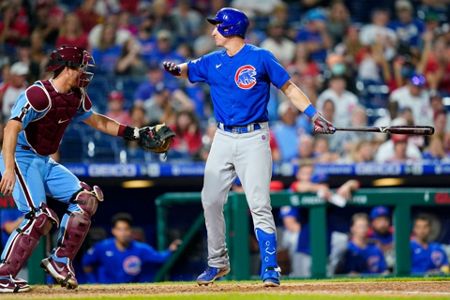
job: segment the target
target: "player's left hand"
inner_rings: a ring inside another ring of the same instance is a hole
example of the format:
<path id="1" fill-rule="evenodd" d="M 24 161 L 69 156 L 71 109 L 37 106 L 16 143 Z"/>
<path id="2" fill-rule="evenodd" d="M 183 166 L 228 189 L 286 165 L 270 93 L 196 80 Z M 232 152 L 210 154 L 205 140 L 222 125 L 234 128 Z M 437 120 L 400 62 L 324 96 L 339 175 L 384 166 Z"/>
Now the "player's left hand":
<path id="1" fill-rule="evenodd" d="M 141 147 L 145 150 L 157 153 L 164 153 L 168 151 L 172 142 L 173 138 L 175 137 L 175 133 L 167 126 L 164 124 L 160 124 L 153 126 L 147 126 L 139 129 L 139 137 L 138 142 Z"/>
<path id="2" fill-rule="evenodd" d="M 332 123 L 325 119 L 321 114 L 317 112 L 312 119 L 314 124 L 314 128 L 313 132 L 315 133 L 324 134 L 334 134 L 336 130 Z"/>

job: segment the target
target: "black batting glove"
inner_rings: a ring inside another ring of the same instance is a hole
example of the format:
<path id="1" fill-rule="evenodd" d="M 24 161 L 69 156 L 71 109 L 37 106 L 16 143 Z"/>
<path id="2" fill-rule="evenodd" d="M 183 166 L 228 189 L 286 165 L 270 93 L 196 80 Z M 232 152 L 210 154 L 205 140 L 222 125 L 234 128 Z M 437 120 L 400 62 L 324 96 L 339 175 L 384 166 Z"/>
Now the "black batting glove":
<path id="1" fill-rule="evenodd" d="M 314 124 L 314 133 L 323 134 L 334 134 L 336 130 L 332 123 L 325 119 L 321 114 L 317 112 L 312 119 L 312 120 Z"/>
<path id="2" fill-rule="evenodd" d="M 175 76 L 180 76 L 181 74 L 181 67 L 172 62 L 164 61 L 163 64 L 164 69 L 171 74 Z"/>

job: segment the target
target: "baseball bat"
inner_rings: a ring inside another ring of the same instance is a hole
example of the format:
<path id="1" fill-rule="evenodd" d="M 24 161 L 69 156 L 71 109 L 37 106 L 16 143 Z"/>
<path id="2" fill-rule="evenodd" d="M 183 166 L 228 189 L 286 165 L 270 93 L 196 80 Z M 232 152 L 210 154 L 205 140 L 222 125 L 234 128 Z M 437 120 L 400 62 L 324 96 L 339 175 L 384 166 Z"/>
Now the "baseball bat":
<path id="1" fill-rule="evenodd" d="M 336 131 L 345 131 L 368 132 L 374 132 L 394 134 L 418 135 L 433 135 L 434 131 L 434 127 L 428 126 L 394 126 L 378 127 L 372 126 L 374 127 L 357 127 L 353 128 L 341 127 L 336 127 Z"/>

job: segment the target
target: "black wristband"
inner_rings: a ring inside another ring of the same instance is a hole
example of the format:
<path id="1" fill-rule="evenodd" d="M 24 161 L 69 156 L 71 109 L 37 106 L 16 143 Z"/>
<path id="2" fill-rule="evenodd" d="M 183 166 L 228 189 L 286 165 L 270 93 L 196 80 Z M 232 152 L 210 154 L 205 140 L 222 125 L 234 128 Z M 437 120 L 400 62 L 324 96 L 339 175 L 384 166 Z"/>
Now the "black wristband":
<path id="1" fill-rule="evenodd" d="M 126 126 L 123 133 L 123 138 L 126 140 L 133 141 L 138 139 L 135 134 L 135 129 L 134 127 Z"/>

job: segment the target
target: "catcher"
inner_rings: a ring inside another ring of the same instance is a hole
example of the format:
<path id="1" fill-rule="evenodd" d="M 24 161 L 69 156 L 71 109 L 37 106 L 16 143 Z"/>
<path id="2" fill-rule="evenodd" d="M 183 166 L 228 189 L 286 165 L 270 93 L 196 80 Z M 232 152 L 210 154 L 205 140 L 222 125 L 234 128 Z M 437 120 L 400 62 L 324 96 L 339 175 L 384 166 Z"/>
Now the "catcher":
<path id="1" fill-rule="evenodd" d="M 60 228 L 57 246 L 48 257 L 42 260 L 41 265 L 61 286 L 72 289 L 78 286 L 72 262 L 88 232 L 91 222 L 91 218 L 96 211 L 99 202 L 104 201 L 101 189 L 97 186 L 92 187 L 82 182 L 67 169 L 53 160 L 50 155 L 56 152 L 67 127 L 71 121 L 82 121 L 94 128 L 108 134 L 122 137 L 128 140 L 137 140 L 140 146 L 147 150 L 163 154 L 169 149 L 174 133 L 164 125 L 158 125 L 154 127 L 134 128 L 120 124 L 114 120 L 93 111 L 91 101 L 85 90 L 94 75 L 87 69 L 95 64 L 89 52 L 79 48 L 62 46 L 51 53 L 47 71 L 54 73 L 50 80 L 37 81 L 18 97 L 5 128 L 3 146 L 0 162 L 1 179 L 0 184 L 0 192 L 5 195 L 13 195 L 18 209 L 24 214 L 24 219 L 17 230 L 11 235 L 1 256 L 0 271 L 0 292 L 8 293 L 29 291 L 30 287 L 26 281 L 16 277 L 18 273 L 38 243 L 40 237 L 48 233 L 53 226 Z M 55 213 L 46 203 L 47 195 L 68 205 L 67 212 L 60 221 Z"/>

